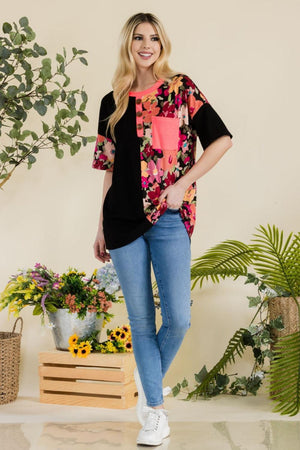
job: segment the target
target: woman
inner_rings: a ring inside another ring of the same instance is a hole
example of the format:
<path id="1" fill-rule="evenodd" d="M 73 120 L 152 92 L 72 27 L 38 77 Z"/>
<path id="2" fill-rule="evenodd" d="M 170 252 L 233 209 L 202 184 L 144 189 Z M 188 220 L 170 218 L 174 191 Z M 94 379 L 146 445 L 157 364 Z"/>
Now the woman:
<path id="1" fill-rule="evenodd" d="M 111 257 L 119 277 L 126 304 L 132 332 L 133 347 L 138 370 L 135 374 L 139 394 L 138 415 L 143 427 L 138 434 L 137 443 L 147 445 L 160 445 L 169 434 L 167 412 L 164 408 L 162 381 L 183 340 L 185 334 L 190 325 L 190 238 L 194 228 L 196 209 L 196 180 L 213 167 L 231 145 L 231 134 L 205 97 L 187 75 L 173 73 L 168 64 L 170 43 L 160 22 L 154 15 L 141 13 L 130 17 L 123 28 L 119 62 L 113 81 L 113 90 L 102 99 L 100 111 L 98 135 L 94 158 L 93 167 L 106 170 L 103 186 L 103 199 L 98 230 L 94 246 L 95 257 L 103 262 L 109 261 Z M 162 322 L 160 330 L 156 333 L 155 314 L 150 273 L 152 263 L 160 295 Z M 205 151 L 195 163 L 195 152 L 197 134 Z"/>

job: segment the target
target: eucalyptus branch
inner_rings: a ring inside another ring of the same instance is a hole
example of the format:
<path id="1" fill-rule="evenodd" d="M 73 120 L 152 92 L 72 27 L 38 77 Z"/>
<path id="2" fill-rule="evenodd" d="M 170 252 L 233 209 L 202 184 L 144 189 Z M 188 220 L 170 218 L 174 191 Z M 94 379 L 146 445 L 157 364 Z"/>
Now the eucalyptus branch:
<path id="1" fill-rule="evenodd" d="M 64 148 L 69 148 L 71 155 L 77 154 L 82 145 L 86 146 L 88 142 L 95 142 L 95 136 L 85 136 L 81 133 L 81 126 L 79 121 L 88 122 L 88 118 L 85 113 L 88 98 L 84 89 L 65 89 L 72 82 L 65 69 L 78 60 L 81 64 L 88 65 L 87 60 L 82 56 L 87 51 L 72 48 L 73 55 L 67 58 L 67 52 L 63 47 L 63 54 L 57 53 L 56 57 L 57 67 L 52 73 L 52 62 L 50 58 L 41 58 L 47 55 L 46 49 L 35 42 L 35 34 L 29 25 L 28 19 L 24 17 L 19 20 L 19 27 L 16 23 L 10 24 L 5 22 L 2 27 L 5 37 L 0 37 L 0 73 L 4 74 L 1 80 L 0 101 L 0 137 L 3 130 L 7 130 L 7 134 L 11 139 L 11 145 L 2 145 L 0 149 L 0 187 L 4 185 L 18 166 L 23 163 L 27 163 L 29 169 L 36 160 L 36 155 L 41 150 L 47 148 L 54 149 L 57 157 L 61 159 L 64 155 Z M 42 121 L 37 122 L 43 127 L 43 133 L 33 130 L 27 130 L 23 128 L 33 109 L 42 117 L 46 116 L 50 108 L 55 110 L 55 124 L 51 126 Z M 33 58 L 37 63 L 33 66 L 31 62 Z M 30 136 L 32 139 L 31 143 L 26 139 Z M 79 108 L 75 105 L 80 101 Z M 11 170 L 10 165 L 14 166 Z"/>

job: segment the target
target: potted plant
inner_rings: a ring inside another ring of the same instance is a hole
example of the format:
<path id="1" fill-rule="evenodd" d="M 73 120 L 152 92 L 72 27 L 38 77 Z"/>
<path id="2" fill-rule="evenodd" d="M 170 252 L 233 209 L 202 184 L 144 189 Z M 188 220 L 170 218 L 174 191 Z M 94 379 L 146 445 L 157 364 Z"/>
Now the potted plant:
<path id="1" fill-rule="evenodd" d="M 3 34 L 0 38 L 0 135 L 2 139 L 0 150 L 0 188 L 9 180 L 16 168 L 23 164 L 27 164 L 28 170 L 36 162 L 38 153 L 45 149 L 53 149 L 60 160 L 64 155 L 64 149 L 69 148 L 71 155 L 76 154 L 80 148 L 95 140 L 93 136 L 87 137 L 81 134 L 81 121 L 88 122 L 88 118 L 85 113 L 88 97 L 84 89 L 70 89 L 71 80 L 68 72 L 69 66 L 78 60 L 81 64 L 88 65 L 87 59 L 82 55 L 88 52 L 72 47 L 72 56 L 67 56 L 66 49 L 56 55 L 56 60 L 54 64 L 47 55 L 47 50 L 36 42 L 35 33 L 29 24 L 27 17 L 22 17 L 18 24 L 5 22 L 2 27 Z M 34 120 L 35 114 L 40 119 Z"/>
<path id="2" fill-rule="evenodd" d="M 12 276 L 6 287 L 0 296 L 0 311 L 6 307 L 17 317 L 21 310 L 28 305 L 33 306 L 33 315 L 41 315 L 42 324 L 48 314 L 57 350 L 67 350 L 69 346 L 68 340 L 71 334 L 77 333 L 80 338 L 86 336 L 109 321 L 113 316 L 109 311 L 113 303 L 121 301 L 115 294 L 120 288 L 112 265 L 94 272 L 92 276 L 87 277 L 85 273 L 74 269 L 70 269 L 61 275 L 55 273 L 44 265 L 37 263 L 34 268 L 21 271 Z"/>
<path id="3" fill-rule="evenodd" d="M 274 333 L 272 341 L 277 341 L 273 348 L 274 354 L 270 369 L 270 395 L 277 404 L 274 410 L 283 414 L 295 415 L 299 412 L 300 406 L 300 338 L 299 323 L 300 309 L 299 305 L 300 287 L 300 233 L 290 233 L 285 241 L 283 233 L 275 225 L 264 227 L 260 224 L 249 245 L 235 240 L 226 240 L 208 250 L 204 255 L 196 259 L 191 268 L 192 289 L 198 284 L 202 286 L 204 281 L 209 279 L 215 283 L 229 277 L 236 279 L 241 276 L 246 277 L 246 282 L 252 282 L 259 286 L 260 293 L 264 293 L 263 298 L 257 297 L 258 313 L 267 303 L 269 307 L 269 324 L 279 316 L 283 317 L 284 331 L 280 333 Z M 234 361 L 236 355 L 241 356 L 247 344 L 245 337 L 246 330 L 242 328 L 237 330 L 227 347 L 223 356 L 210 372 L 198 375 L 199 386 L 187 398 L 205 393 L 212 379 L 214 379 L 217 373 L 223 372 L 227 364 Z M 293 324 L 285 323 L 287 318 L 292 318 Z M 260 277 L 249 273 L 253 268 Z M 292 304 L 294 313 L 289 313 Z M 251 300 L 255 303 L 255 298 Z M 276 304 L 276 308 L 271 307 Z"/>

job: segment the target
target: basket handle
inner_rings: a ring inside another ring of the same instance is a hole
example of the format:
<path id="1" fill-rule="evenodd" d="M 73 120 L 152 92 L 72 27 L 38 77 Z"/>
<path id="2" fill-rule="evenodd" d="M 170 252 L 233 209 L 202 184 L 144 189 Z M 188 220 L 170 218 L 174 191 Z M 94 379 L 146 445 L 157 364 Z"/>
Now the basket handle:
<path id="1" fill-rule="evenodd" d="M 23 321 L 22 317 L 18 317 L 15 322 L 13 328 L 12 333 L 16 332 L 15 331 L 16 325 L 19 320 L 21 321 L 20 335 L 21 333 L 22 335 L 23 325 Z"/>

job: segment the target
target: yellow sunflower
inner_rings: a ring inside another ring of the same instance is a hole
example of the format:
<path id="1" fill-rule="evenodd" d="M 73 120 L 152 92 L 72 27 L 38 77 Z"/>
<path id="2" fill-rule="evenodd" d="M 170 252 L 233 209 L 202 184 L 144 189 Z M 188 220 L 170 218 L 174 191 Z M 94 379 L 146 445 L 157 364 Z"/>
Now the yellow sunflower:
<path id="1" fill-rule="evenodd" d="M 116 340 L 116 336 L 114 332 L 115 331 L 112 331 L 109 336 L 109 339 L 113 341 Z"/>
<path id="2" fill-rule="evenodd" d="M 125 324 L 127 325 L 123 325 L 122 328 L 126 333 L 130 333 L 131 329 L 129 324 Z"/>
<path id="3" fill-rule="evenodd" d="M 126 351 L 127 352 L 132 352 L 133 350 L 132 343 L 129 341 L 127 341 L 125 345 Z"/>
<path id="4" fill-rule="evenodd" d="M 80 348 L 84 348 L 89 349 L 89 353 L 90 352 L 92 351 L 92 347 L 89 341 L 83 341 L 85 342 L 81 342 L 78 347 Z"/>
<path id="5" fill-rule="evenodd" d="M 116 338 L 119 339 L 120 339 L 120 337 L 124 332 L 124 330 L 118 327 L 114 329 L 113 332 Z"/>
<path id="6" fill-rule="evenodd" d="M 76 357 L 78 354 L 78 352 L 79 350 L 77 345 L 72 345 L 74 346 L 70 346 L 68 350 L 71 352 L 72 356 L 72 357 Z"/>
<path id="7" fill-rule="evenodd" d="M 91 350 L 88 346 L 83 346 L 85 347 L 80 347 L 78 348 L 78 352 L 77 356 L 80 358 L 85 358 L 90 354 Z"/>
<path id="8" fill-rule="evenodd" d="M 124 331 L 122 331 L 121 334 L 120 334 L 118 339 L 124 342 L 128 340 L 129 334 Z"/>
<path id="9" fill-rule="evenodd" d="M 70 345 L 71 346 L 76 344 L 78 340 L 78 338 L 77 334 L 72 334 L 74 335 L 70 336 L 68 341 Z"/>

